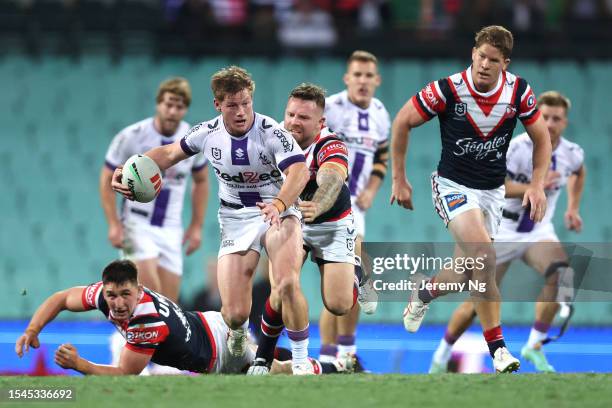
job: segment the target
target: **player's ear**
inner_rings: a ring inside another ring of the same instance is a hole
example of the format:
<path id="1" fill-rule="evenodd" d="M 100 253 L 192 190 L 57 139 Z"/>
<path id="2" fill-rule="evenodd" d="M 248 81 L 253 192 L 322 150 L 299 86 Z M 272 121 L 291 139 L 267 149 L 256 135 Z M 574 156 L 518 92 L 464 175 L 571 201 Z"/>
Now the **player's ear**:
<path id="1" fill-rule="evenodd" d="M 343 79 L 343 81 L 346 86 L 348 86 L 349 75 L 348 71 L 344 74 Z"/>
<path id="2" fill-rule="evenodd" d="M 503 69 L 506 70 L 507 70 L 508 67 L 511 61 L 511 59 L 510 58 L 506 58 L 505 60 L 504 58 L 504 65 Z"/>
<path id="3" fill-rule="evenodd" d="M 215 109 L 219 112 L 221 112 L 221 104 L 215 97 L 213 101 Z"/>

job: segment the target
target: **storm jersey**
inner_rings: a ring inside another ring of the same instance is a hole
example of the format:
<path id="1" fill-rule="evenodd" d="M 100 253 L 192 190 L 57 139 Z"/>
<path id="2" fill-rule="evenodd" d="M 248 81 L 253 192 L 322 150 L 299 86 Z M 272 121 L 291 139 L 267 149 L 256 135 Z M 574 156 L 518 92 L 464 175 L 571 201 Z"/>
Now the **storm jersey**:
<path id="1" fill-rule="evenodd" d="M 122 216 L 123 220 L 132 219 L 145 219 L 152 225 L 160 227 L 165 226 L 182 227 L 182 215 L 185 191 L 190 174 L 203 168 L 207 163 L 202 154 L 176 164 L 163 172 L 163 186 L 156 199 L 148 203 L 143 203 L 125 200 L 122 209 Z M 106 166 L 112 170 L 121 165 L 131 156 L 135 154 L 141 154 L 160 145 L 172 144 L 189 130 L 189 123 L 181 122 L 175 134 L 171 136 L 164 136 L 155 130 L 153 118 L 148 118 L 125 128 L 115 136 L 107 152 L 105 159 Z"/>
<path id="2" fill-rule="evenodd" d="M 312 144 L 304 150 L 306 162 L 310 172 L 310 178 L 306 186 L 300 196 L 301 200 L 311 201 L 318 187 L 316 179 L 317 173 L 320 167 L 325 163 L 333 162 L 348 170 L 348 153 L 346 145 L 333 133 L 326 126 L 316 137 Z M 316 218 L 311 224 L 333 221 L 343 218 L 349 214 L 351 210 L 351 203 L 349 190 L 347 185 L 344 183 L 338 197 L 330 209 Z"/>
<path id="3" fill-rule="evenodd" d="M 196 372 L 209 372 L 213 365 L 216 357 L 216 350 L 213 342 L 210 328 L 201 313 L 184 311 L 177 305 L 162 295 L 145 288 L 130 319 L 122 322 L 114 320 L 110 309 L 103 296 L 103 282 L 98 282 L 84 288 L 82 294 L 82 303 L 86 310 L 99 309 L 122 335 L 126 341 L 125 347 L 135 352 L 151 355 L 151 361 L 158 364 Z"/>
<path id="4" fill-rule="evenodd" d="M 368 109 L 362 109 L 349 101 L 346 90 L 326 98 L 325 114 L 326 118 L 326 125 L 346 144 L 349 154 L 349 188 L 351 196 L 358 196 L 363 190 L 367 184 L 372 172 L 375 152 L 380 148 L 387 145 L 390 128 L 390 119 L 389 114 L 380 100 L 373 98 Z"/>
<path id="5" fill-rule="evenodd" d="M 203 122 L 193 127 L 181 141 L 181 146 L 186 154 L 191 155 L 202 152 L 213 167 L 219 186 L 219 198 L 231 205 L 253 207 L 259 202 L 268 202 L 277 196 L 284 179 L 283 171 L 292 164 L 305 161 L 302 150 L 290 134 L 271 118 L 256 113 L 252 127 L 244 136 L 234 137 L 227 132 L 221 115 L 207 122 Z"/>
<path id="6" fill-rule="evenodd" d="M 561 173 L 556 186 L 550 190 L 546 190 L 547 202 L 547 210 L 541 223 L 534 223 L 529 217 L 529 212 L 522 208 L 522 198 L 508 198 L 505 203 L 504 212 L 507 216 L 511 216 L 516 219 L 516 232 L 529 232 L 547 224 L 552 220 L 558 199 L 570 176 L 579 172 L 583 165 L 584 157 L 584 151 L 580 146 L 561 137 L 559 144 L 552 153 L 551 164 L 551 170 Z M 511 140 L 507 156 L 507 175 L 514 182 L 527 184 L 531 182 L 533 167 L 532 160 L 533 144 L 528 134 L 524 133 Z"/>
<path id="7" fill-rule="evenodd" d="M 534 94 L 527 81 L 503 70 L 497 84 L 491 91 L 484 93 L 476 91 L 469 66 L 467 70 L 430 83 L 412 98 L 412 102 L 423 119 L 427 121 L 438 115 L 442 144 L 442 151 L 437 170 L 439 175 L 470 188 L 486 190 L 495 189 L 504 183 L 506 172 L 506 154 L 518 117 L 524 125 L 532 124 L 539 117 Z"/>

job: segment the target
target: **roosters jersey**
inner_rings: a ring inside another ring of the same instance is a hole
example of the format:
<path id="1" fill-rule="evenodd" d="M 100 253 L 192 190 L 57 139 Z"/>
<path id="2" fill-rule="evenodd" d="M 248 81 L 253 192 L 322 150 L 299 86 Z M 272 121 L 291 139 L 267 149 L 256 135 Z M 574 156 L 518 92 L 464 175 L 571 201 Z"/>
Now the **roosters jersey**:
<path id="1" fill-rule="evenodd" d="M 227 132 L 221 115 L 207 122 L 203 122 L 193 127 L 180 142 L 185 154 L 192 155 L 202 152 L 211 164 L 219 184 L 219 198 L 228 203 L 250 207 L 255 207 L 257 202 L 268 202 L 277 196 L 284 179 L 283 171 L 292 164 L 305 161 L 302 150 L 290 134 L 271 118 L 255 113 L 254 123 L 249 131 L 241 137 L 234 137 Z"/>
<path id="2" fill-rule="evenodd" d="M 358 196 L 368 183 L 373 167 L 374 156 L 377 150 L 387 144 L 390 130 L 390 119 L 389 114 L 380 100 L 373 98 L 368 109 L 362 109 L 350 101 L 346 90 L 326 98 L 325 114 L 326 118 L 326 124 L 347 146 L 349 153 L 349 177 L 348 184 L 351 196 Z"/>
<path id="3" fill-rule="evenodd" d="M 438 115 L 442 142 L 442 152 L 437 171 L 439 175 L 471 188 L 487 190 L 497 188 L 504 183 L 506 172 L 506 153 L 518 118 L 526 125 L 532 124 L 539 117 L 534 94 L 527 81 L 503 70 L 497 84 L 490 92 L 484 93 L 478 92 L 474 86 L 470 66 L 467 70 L 430 83 L 411 99 L 417 110 L 424 120 L 429 120 Z"/>
<path id="4" fill-rule="evenodd" d="M 131 218 L 149 221 L 154 226 L 182 227 L 182 215 L 185 191 L 190 173 L 201 170 L 207 163 L 203 155 L 197 155 L 168 168 L 163 174 L 163 184 L 160 192 L 156 199 L 148 203 L 140 203 L 136 201 L 125 200 L 122 209 L 122 218 L 126 220 Z M 125 128 L 115 136 L 107 152 L 105 159 L 106 166 L 112 170 L 125 163 L 129 157 L 135 154 L 141 154 L 155 147 L 173 143 L 188 131 L 189 125 L 185 121 L 181 122 L 175 134 L 171 136 L 164 136 L 155 130 L 153 118 L 148 118 Z"/>
<path id="5" fill-rule="evenodd" d="M 561 137 L 559 144 L 552 153 L 551 164 L 551 170 L 561 174 L 556 184 L 551 190 L 546 190 L 547 202 L 547 209 L 543 219 L 540 223 L 534 223 L 529 217 L 529 212 L 522 208 L 522 198 L 510 198 L 506 199 L 504 210 L 510 213 L 519 215 L 516 221 L 516 232 L 529 232 L 544 226 L 552 220 L 558 199 L 570 176 L 579 172 L 583 165 L 584 159 L 584 151 L 580 146 Z M 507 175 L 514 182 L 527 184 L 531 182 L 533 167 L 532 160 L 533 144 L 528 134 L 524 133 L 511 140 L 507 156 Z"/>
<path id="6" fill-rule="evenodd" d="M 185 312 L 177 305 L 162 295 L 145 288 L 132 315 L 129 320 L 120 322 L 113 319 L 112 312 L 103 296 L 103 282 L 98 282 L 84 288 L 82 294 L 82 303 L 86 310 L 99 309 L 126 339 L 125 347 L 135 352 L 147 354 L 152 356 L 151 361 L 158 364 L 196 372 L 209 372 L 216 357 L 216 352 L 212 337 L 210 328 L 201 314 L 197 312 Z"/>
<path id="7" fill-rule="evenodd" d="M 310 172 L 310 178 L 306 186 L 300 196 L 301 200 L 311 201 L 318 187 L 316 179 L 317 173 L 319 169 L 324 163 L 333 162 L 343 167 L 348 170 L 348 152 L 345 143 L 340 139 L 325 126 L 317 136 L 311 145 L 304 149 L 306 163 Z M 312 224 L 338 220 L 348 215 L 351 210 L 351 203 L 349 190 L 347 185 L 344 183 L 338 197 L 330 209 L 316 218 Z"/>

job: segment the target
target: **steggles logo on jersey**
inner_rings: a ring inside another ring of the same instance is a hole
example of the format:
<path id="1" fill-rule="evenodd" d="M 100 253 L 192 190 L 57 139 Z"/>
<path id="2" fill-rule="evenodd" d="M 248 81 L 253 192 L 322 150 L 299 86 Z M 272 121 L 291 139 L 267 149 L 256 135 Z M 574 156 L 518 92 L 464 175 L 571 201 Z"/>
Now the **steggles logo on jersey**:
<path id="1" fill-rule="evenodd" d="M 212 157 L 216 160 L 221 160 L 221 149 L 219 148 L 213 147 L 212 149 L 211 147 L 211 151 Z"/>
<path id="2" fill-rule="evenodd" d="M 467 154 L 474 154 L 474 159 L 481 160 L 487 157 L 491 153 L 496 153 L 495 157 L 489 160 L 494 161 L 502 158 L 502 154 L 497 150 L 506 144 L 507 135 L 502 136 L 496 136 L 492 139 L 484 142 L 479 139 L 469 138 L 463 138 L 456 141 L 456 146 L 460 149 L 453 152 L 456 156 L 463 156 Z"/>
<path id="3" fill-rule="evenodd" d="M 287 138 L 285 133 L 279 129 L 275 129 L 273 133 L 278 138 L 282 145 L 285 153 L 293 151 L 294 147 L 294 143 L 293 141 L 289 142 Z"/>
<path id="4" fill-rule="evenodd" d="M 222 179 L 228 182 L 245 183 L 257 183 L 261 181 L 266 181 L 274 179 L 281 179 L 283 174 L 277 169 L 272 170 L 270 173 L 261 173 L 249 171 L 241 172 L 235 175 L 231 175 L 225 172 L 221 172 L 218 168 L 213 166 L 213 168 L 218 176 Z"/>

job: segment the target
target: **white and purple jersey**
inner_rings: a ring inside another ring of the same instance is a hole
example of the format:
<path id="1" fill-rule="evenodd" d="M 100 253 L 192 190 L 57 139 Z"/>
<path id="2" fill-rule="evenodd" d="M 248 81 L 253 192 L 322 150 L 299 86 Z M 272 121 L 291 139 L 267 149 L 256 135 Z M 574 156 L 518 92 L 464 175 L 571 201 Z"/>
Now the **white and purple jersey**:
<path id="1" fill-rule="evenodd" d="M 547 202 L 546 214 L 540 223 L 534 223 L 529 217 L 529 211 L 522 208 L 522 198 L 506 198 L 504 209 L 505 218 L 513 217 L 516 231 L 525 233 L 537 230 L 547 225 L 553 218 L 557 202 L 561 193 L 561 189 L 565 187 L 570 176 L 579 172 L 583 165 L 584 157 L 584 151 L 580 146 L 561 137 L 559 144 L 552 153 L 551 164 L 551 170 L 561 173 L 556 186 L 550 190 L 546 190 Z M 507 175 L 514 182 L 527 184 L 531 182 L 533 167 L 532 161 L 533 143 L 526 132 L 511 140 L 507 154 Z"/>
<path id="2" fill-rule="evenodd" d="M 203 155 L 197 155 L 174 165 L 163 172 L 163 187 L 156 199 L 148 203 L 124 200 L 121 219 L 126 220 L 148 221 L 151 225 L 161 227 L 182 227 L 182 216 L 185 192 L 188 179 L 191 173 L 202 169 L 208 163 Z M 135 154 L 142 154 L 156 147 L 173 143 L 186 133 L 189 128 L 189 123 L 182 121 L 174 134 L 170 136 L 164 136 L 157 131 L 154 126 L 154 118 L 148 118 L 125 128 L 115 136 L 106 154 L 105 161 L 106 166 L 112 170 L 121 165 L 131 156 Z"/>
<path id="3" fill-rule="evenodd" d="M 186 154 L 193 155 L 202 152 L 213 167 L 219 186 L 219 196 L 223 204 L 232 207 L 255 207 L 257 202 L 268 202 L 278 195 L 284 179 L 283 171 L 292 164 L 305 161 L 303 152 L 291 134 L 270 117 L 255 113 L 254 123 L 244 136 L 235 137 L 227 132 L 221 115 L 211 120 L 194 126 L 181 141 L 181 147 Z"/>
<path id="4" fill-rule="evenodd" d="M 356 197 L 364 190 L 372 173 L 375 155 L 379 148 L 385 147 L 388 142 L 390 127 L 390 115 L 380 100 L 373 98 L 368 109 L 363 109 L 354 104 L 349 100 L 347 90 L 330 96 L 326 100 L 325 114 L 326 118 L 326 125 L 348 146 L 349 158 L 349 178 L 348 183 L 351 196 Z"/>

